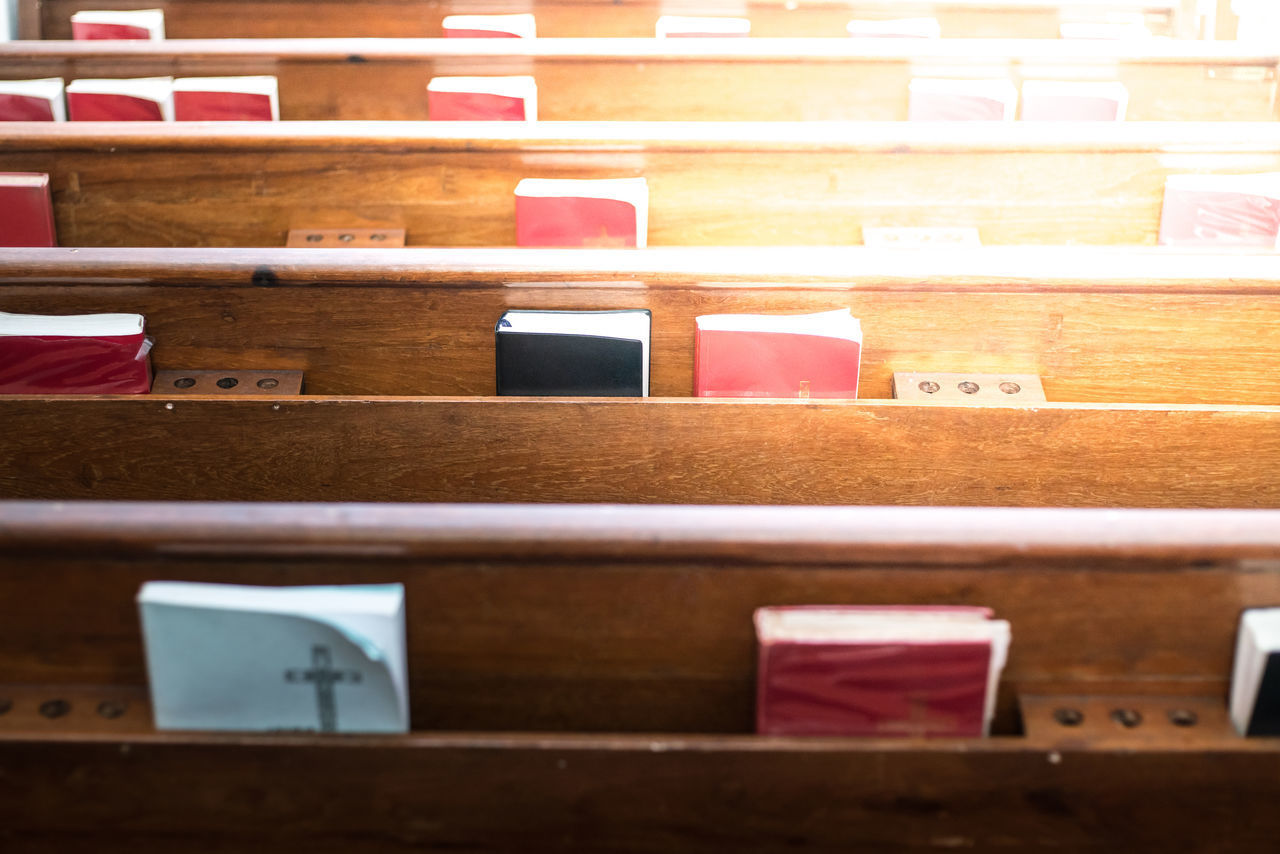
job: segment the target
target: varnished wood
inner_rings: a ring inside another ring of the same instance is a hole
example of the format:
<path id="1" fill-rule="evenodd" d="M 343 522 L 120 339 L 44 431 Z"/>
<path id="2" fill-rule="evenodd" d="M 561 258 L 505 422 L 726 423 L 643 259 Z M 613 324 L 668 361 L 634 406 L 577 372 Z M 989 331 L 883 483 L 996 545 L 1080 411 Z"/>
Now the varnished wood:
<path id="1" fill-rule="evenodd" d="M 858 243 L 862 226 L 976 226 L 987 244 L 1154 244 L 1165 181 L 1171 173 L 1280 171 L 1280 125 L 1258 123 L 1126 123 L 1098 127 L 984 123 L 712 123 L 318 123 L 241 123 L 156 127 L 148 123 L 12 124 L 0 140 L 0 170 L 50 172 L 60 243 L 73 246 L 282 246 L 291 227 L 404 227 L 409 245 L 509 245 L 514 243 L 514 186 L 523 177 L 587 178 L 645 176 L 650 186 L 649 245 L 845 245 Z"/>
<path id="2" fill-rule="evenodd" d="M 1019 86 L 1026 79 L 1118 80 L 1130 90 L 1129 120 L 1260 121 L 1273 119 L 1277 57 L 1228 42 L 1163 41 L 1115 44 L 1071 41 L 848 39 L 729 39 L 707 42 L 608 39 L 462 40 L 363 39 L 218 41 L 22 42 L 0 43 L 0 79 L 274 74 L 280 82 L 281 117 L 287 120 L 427 120 L 426 84 L 432 77 L 454 75 L 533 75 L 539 85 L 539 117 L 544 120 L 788 120 L 906 120 L 909 81 L 914 76 L 1006 76 Z"/>
<path id="3" fill-rule="evenodd" d="M 139 312 L 146 316 L 157 369 L 301 369 L 314 394 L 485 395 L 495 393 L 493 325 L 506 309 L 649 309 L 654 316 L 650 387 L 655 396 L 686 397 L 692 394 L 694 317 L 710 313 L 792 313 L 849 308 L 865 329 L 860 396 L 889 399 L 892 372 L 919 370 L 1041 374 L 1050 401 L 1280 405 L 1273 367 L 1280 350 L 1280 275 L 1271 256 L 1198 255 L 1166 250 L 1137 251 L 991 247 L 925 253 L 867 250 L 719 250 L 708 248 L 568 251 L 488 249 L 369 251 L 251 250 L 10 250 L 0 255 L 0 311 L 34 313 Z"/>

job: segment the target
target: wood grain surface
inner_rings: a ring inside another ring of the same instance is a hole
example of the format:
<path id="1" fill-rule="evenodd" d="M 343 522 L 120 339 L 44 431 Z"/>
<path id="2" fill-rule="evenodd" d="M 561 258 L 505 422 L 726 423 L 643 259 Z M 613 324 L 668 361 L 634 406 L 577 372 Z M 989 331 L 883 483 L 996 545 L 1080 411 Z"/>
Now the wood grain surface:
<path id="1" fill-rule="evenodd" d="M 1280 127 L 1273 123 L 1125 123 L 1102 127 L 1042 127 L 1031 123 L 976 127 L 901 123 L 442 123 L 433 124 L 316 122 L 153 127 L 148 123 L 13 123 L 0 142 L 0 170 L 50 172 L 60 244 L 71 246 L 279 246 L 291 228 L 405 227 L 409 245 L 510 245 L 514 243 L 514 187 L 521 178 L 647 177 L 650 190 L 649 245 L 847 245 L 860 243 L 862 226 L 975 226 L 989 244 L 1154 244 L 1166 177 L 1183 173 L 1247 173 L 1280 169 Z"/>
<path id="2" fill-rule="evenodd" d="M 1277 56 L 1231 42 L 1153 41 L 1148 44 L 1065 41 L 976 40 L 726 39 L 716 42 L 648 39 L 420 40 L 403 39 L 251 40 L 220 39 L 205 41 L 0 42 L 0 79 L 194 76 L 275 75 L 280 84 L 281 117 L 286 120 L 427 120 L 426 83 L 435 76 L 533 75 L 538 83 L 539 117 L 544 120 L 736 120 L 906 120 L 911 77 L 1006 77 L 1020 86 L 1023 80 L 1119 80 L 1129 89 L 1128 120 L 1263 121 L 1274 119 Z"/>

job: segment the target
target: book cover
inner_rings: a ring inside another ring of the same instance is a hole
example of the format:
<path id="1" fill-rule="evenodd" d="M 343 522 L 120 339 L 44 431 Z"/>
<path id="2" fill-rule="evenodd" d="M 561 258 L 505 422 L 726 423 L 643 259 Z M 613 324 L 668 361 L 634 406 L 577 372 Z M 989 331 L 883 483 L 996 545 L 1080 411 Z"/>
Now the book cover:
<path id="1" fill-rule="evenodd" d="M 0 247 L 52 247 L 57 245 L 49 175 L 44 173 L 0 173 Z"/>
<path id="2" fill-rule="evenodd" d="M 535 121 L 537 117 L 537 86 L 533 76 L 510 76 L 506 77 L 436 77 L 428 83 L 428 117 L 434 121 Z"/>
<path id="3" fill-rule="evenodd" d="M 617 179 L 523 179 L 515 188 L 517 245 L 524 247 L 643 247 L 647 246 L 648 190 L 645 178 Z"/>
<path id="4" fill-rule="evenodd" d="M 655 25 L 655 38 L 725 38 L 748 37 L 750 33 L 750 22 L 748 18 L 732 17 L 695 17 L 668 15 L 662 15 Z"/>
<path id="5" fill-rule="evenodd" d="M 1280 235 L 1280 172 L 1249 175 L 1174 175 L 1166 179 L 1158 239 L 1159 245 L 1202 247 L 1251 247 L 1275 249 Z"/>
<path id="6" fill-rule="evenodd" d="M 38 121 L 43 122 L 67 120 L 63 79 L 59 78 L 0 81 L 0 121 Z"/>
<path id="7" fill-rule="evenodd" d="M 82 79 L 73 81 L 66 86 L 68 113 L 71 121 L 173 121 L 173 78 L 157 78 L 109 79 Z"/>
<path id="8" fill-rule="evenodd" d="M 0 312 L 0 394 L 147 394 L 151 387 L 150 342 L 145 336 L 143 316 L 135 314 L 104 314 L 61 316 L 12 314 Z"/>
<path id="9" fill-rule="evenodd" d="M 444 38 L 536 38 L 536 25 L 534 15 L 527 14 L 498 15 L 449 15 L 442 20 L 442 30 Z"/>
<path id="10" fill-rule="evenodd" d="M 398 584 L 327 587 L 262 587 L 174 582 L 147 582 L 138 595 L 155 724 L 161 730 L 266 731 L 308 731 L 354 733 L 405 733 L 409 727 L 404 587 Z"/>
<path id="11" fill-rule="evenodd" d="M 279 121 L 278 82 L 275 76 L 245 76 L 238 77 L 179 78 L 173 82 L 173 113 L 175 121 Z"/>
<path id="12" fill-rule="evenodd" d="M 908 118 L 912 121 L 1013 121 L 1019 92 L 1009 80 L 980 79 L 971 80 L 917 78 L 910 81 Z"/>
<path id="13" fill-rule="evenodd" d="M 694 395 L 700 397 L 837 398 L 857 398 L 862 337 L 860 324 L 847 309 L 804 315 L 706 315 L 695 318 Z"/>
<path id="14" fill-rule="evenodd" d="M 1127 87 L 1118 82 L 1029 81 L 1023 82 L 1021 117 L 1025 121 L 1124 121 L 1129 99 Z"/>
<path id="15" fill-rule="evenodd" d="M 886 20 L 866 20 L 856 19 L 848 22 L 846 29 L 850 36 L 856 38 L 941 38 L 941 28 L 936 18 L 928 17 L 915 17 Z"/>
<path id="16" fill-rule="evenodd" d="M 1010 626 L 981 608 L 876 607 L 822 607 L 761 608 L 754 615 L 759 648 L 757 696 L 757 732 L 769 735 L 917 737 L 976 737 L 988 734 L 998 683 L 1007 653 Z"/>
<path id="17" fill-rule="evenodd" d="M 651 316 L 648 310 L 594 311 L 513 311 L 505 312 L 495 328 L 497 387 L 498 395 L 648 397 Z"/>
<path id="18" fill-rule="evenodd" d="M 71 17 L 72 39 L 77 40 L 163 40 L 165 36 L 163 11 L 159 9 L 126 11 L 106 11 L 88 10 L 73 13 Z"/>

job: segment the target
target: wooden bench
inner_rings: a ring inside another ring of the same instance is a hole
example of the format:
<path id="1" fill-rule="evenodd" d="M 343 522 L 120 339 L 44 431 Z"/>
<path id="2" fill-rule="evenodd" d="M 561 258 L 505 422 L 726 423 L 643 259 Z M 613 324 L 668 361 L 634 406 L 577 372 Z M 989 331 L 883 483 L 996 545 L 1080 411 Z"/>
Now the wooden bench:
<path id="1" fill-rule="evenodd" d="M 1280 828 L 1273 800 L 1280 759 L 1274 739 L 1240 739 L 1226 720 L 1225 692 L 1239 612 L 1280 598 L 1280 516 L 1273 512 L 872 509 L 38 504 L 0 503 L 0 647 L 7 651 L 0 720 L 0 834 L 7 852 L 180 850 L 403 851 L 411 847 L 499 851 L 916 851 L 1211 850 L 1229 853 L 1268 850 Z M 134 594 L 153 578 L 273 585 L 402 581 L 407 587 L 412 735 L 392 737 L 156 733 L 151 727 Z M 1012 622 L 1013 639 L 994 736 L 983 741 L 765 738 L 751 735 L 755 662 L 751 612 L 761 605 L 851 603 L 980 603 Z"/>
<path id="2" fill-rule="evenodd" d="M 1058 38 L 1061 21 L 1095 20 L 1111 11 L 1143 14 L 1153 33 L 1193 38 L 1206 34 L 1213 15 L 1199 16 L 1197 0 L 923 0 L 914 3 L 901 0 L 745 0 L 681 0 L 675 3 L 652 0 L 620 0 L 606 4 L 569 0 L 435 0 L 411 3 L 404 0 L 362 0 L 356 12 L 351 4 L 328 0 L 131 0 L 113 3 L 111 8 L 163 8 L 168 38 L 391 37 L 439 37 L 444 15 L 535 13 L 540 37 L 653 37 L 657 19 L 663 14 L 749 16 L 753 35 L 771 37 L 844 36 L 846 23 L 853 18 L 937 17 L 944 36 L 956 38 Z M 70 15 L 77 11 L 102 7 L 96 0 L 18 0 L 19 34 L 22 39 L 70 39 Z"/>
<path id="3" fill-rule="evenodd" d="M 860 243 L 862 226 L 975 226 L 988 244 L 1154 244 L 1167 176 L 1191 172 L 1246 173 L 1280 170 L 1280 125 L 1256 123 L 1136 123 L 1068 128 L 1032 124 L 956 123 L 943 127 L 912 123 L 441 123 L 434 125 L 323 122 L 189 127 L 137 124 L 12 124 L 0 140 L 0 170 L 51 173 L 59 239 L 66 246 L 280 246 L 294 228 L 402 227 L 415 245 L 514 245 L 514 187 L 524 177 L 646 177 L 650 187 L 649 245 L 846 245 Z"/>
<path id="4" fill-rule="evenodd" d="M 366 39 L 237 41 L 224 39 L 192 42 L 0 42 L 0 79 L 177 76 L 276 75 L 280 85 L 281 117 L 287 120 L 426 120 L 426 83 L 436 76 L 533 75 L 539 84 L 539 117 L 545 120 L 752 120 L 906 120 L 911 77 L 1006 77 L 1020 86 L 1023 80 L 1117 80 L 1129 89 L 1129 120 L 1258 121 L 1275 119 L 1277 55 L 1244 50 L 1233 43 L 1184 41 L 1115 45 L 1097 42 L 980 40 L 725 39 L 711 44 L 686 40 L 452 40 Z"/>

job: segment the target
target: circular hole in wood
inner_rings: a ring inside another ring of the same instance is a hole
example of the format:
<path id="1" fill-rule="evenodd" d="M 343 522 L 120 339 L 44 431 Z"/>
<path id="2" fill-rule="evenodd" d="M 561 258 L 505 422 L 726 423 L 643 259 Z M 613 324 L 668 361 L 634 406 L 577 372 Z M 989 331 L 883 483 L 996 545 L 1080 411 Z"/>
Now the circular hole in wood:
<path id="1" fill-rule="evenodd" d="M 315 243 L 322 242 L 324 238 L 322 234 L 308 234 L 306 237 L 306 241 L 311 243 Z"/>
<path id="2" fill-rule="evenodd" d="M 54 719 L 62 717 L 69 713 L 70 709 L 70 703 L 61 699 L 47 700 L 39 706 L 39 713 L 43 716 L 50 719 Z"/>
<path id="3" fill-rule="evenodd" d="M 196 385 L 196 379 L 189 377 L 184 377 L 173 380 L 174 387 L 181 389 L 189 389 Z"/>
<path id="4" fill-rule="evenodd" d="M 1063 707 L 1055 710 L 1053 716 L 1056 722 L 1063 726 L 1073 727 L 1078 726 L 1084 721 L 1084 715 L 1079 709 Z"/>
<path id="5" fill-rule="evenodd" d="M 278 380 L 274 378 L 262 378 L 257 383 L 257 387 L 266 390 L 277 388 L 279 384 Z"/>
<path id="6" fill-rule="evenodd" d="M 1019 393 L 1021 389 L 1020 385 L 1014 382 L 1003 382 L 999 384 L 999 388 L 1003 393 L 1011 395 Z"/>
<path id="7" fill-rule="evenodd" d="M 105 700 L 98 704 L 97 711 L 98 715 L 106 719 L 116 719 L 124 715 L 127 707 L 125 703 L 115 700 Z"/>
<path id="8" fill-rule="evenodd" d="M 918 388 L 923 392 L 927 394 L 933 394 L 940 390 L 939 384 L 935 382 L 926 380 L 919 383 Z"/>
<path id="9" fill-rule="evenodd" d="M 1126 728 L 1134 728 L 1138 726 L 1142 723 L 1142 717 L 1141 713 L 1133 709 L 1116 709 L 1110 715 L 1111 719 Z"/>
<path id="10" fill-rule="evenodd" d="M 239 381 L 233 377 L 225 377 L 217 380 L 216 384 L 219 388 L 226 389 L 231 389 L 237 386 Z"/>
<path id="11" fill-rule="evenodd" d="M 0 699 L 0 715 L 7 714 L 12 708 L 13 704 L 11 700 L 7 699 Z"/>
<path id="12" fill-rule="evenodd" d="M 386 235 L 381 233 L 374 233 L 369 236 L 370 241 L 380 242 L 386 240 Z"/>
<path id="13" fill-rule="evenodd" d="M 352 242 L 356 237 L 352 234 L 342 234 L 338 237 L 340 241 L 346 243 Z"/>
<path id="14" fill-rule="evenodd" d="M 964 381 L 959 383 L 957 387 L 960 391 L 966 394 L 976 394 L 980 389 L 979 385 L 971 381 Z"/>
<path id="15" fill-rule="evenodd" d="M 1170 722 L 1179 727 L 1188 727 L 1195 726 L 1198 722 L 1198 716 L 1194 711 L 1187 709 L 1174 709 L 1167 712 Z"/>

